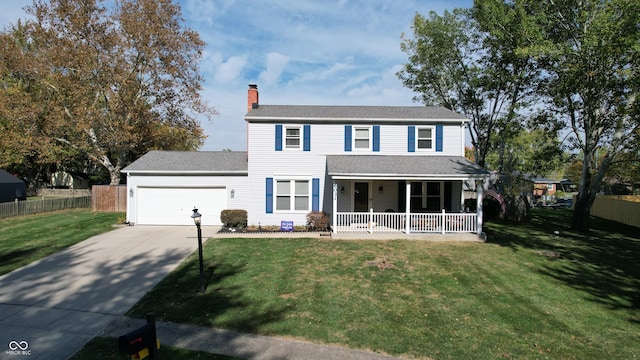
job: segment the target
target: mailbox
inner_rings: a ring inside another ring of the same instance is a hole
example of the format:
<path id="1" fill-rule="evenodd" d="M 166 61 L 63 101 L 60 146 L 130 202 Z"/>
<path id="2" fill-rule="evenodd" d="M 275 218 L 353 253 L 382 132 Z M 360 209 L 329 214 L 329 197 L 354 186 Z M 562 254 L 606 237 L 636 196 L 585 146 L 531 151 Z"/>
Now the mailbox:
<path id="1" fill-rule="evenodd" d="M 119 337 L 118 340 L 118 347 L 120 352 L 131 356 L 132 359 L 144 359 L 150 355 L 152 360 L 156 360 L 156 352 L 155 350 L 159 348 L 159 341 L 156 336 L 155 319 L 154 314 L 149 314 L 147 317 L 147 324 L 126 334 Z"/>

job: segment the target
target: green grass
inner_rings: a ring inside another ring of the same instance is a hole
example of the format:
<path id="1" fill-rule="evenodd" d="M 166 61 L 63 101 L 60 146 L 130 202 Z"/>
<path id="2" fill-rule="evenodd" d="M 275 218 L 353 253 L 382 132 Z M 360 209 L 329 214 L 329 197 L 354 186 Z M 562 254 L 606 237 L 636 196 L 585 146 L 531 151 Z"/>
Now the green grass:
<path id="1" fill-rule="evenodd" d="M 10 218 L 0 220 L 0 275 L 4 274 L 61 250 L 93 236 L 113 229 L 112 225 L 117 223 L 118 218 L 122 217 L 123 213 L 98 213 L 83 209 L 75 209 L 63 211 Z"/>
<path id="2" fill-rule="evenodd" d="M 117 339 L 111 338 L 97 337 L 85 345 L 83 349 L 74 355 L 70 360 L 93 360 L 97 359 L 108 360 L 115 360 L 130 359 L 130 357 L 118 352 Z M 162 344 L 156 356 L 160 359 L 173 359 L 171 360 L 188 359 L 215 360 L 234 360 L 235 358 L 203 352 L 193 351 L 166 346 Z"/>
<path id="3" fill-rule="evenodd" d="M 199 293 L 198 257 L 196 252 L 136 305 L 128 315 L 141 317 L 152 311 L 162 320 L 211 326 L 261 334 L 291 337 L 416 358 L 452 359 L 467 358 L 565 359 L 640 358 L 640 265 L 637 260 L 640 249 L 638 230 L 610 222 L 594 221 L 594 232 L 587 235 L 568 232 L 569 211 L 534 211 L 534 219 L 528 224 L 488 223 L 488 243 L 438 243 L 414 241 L 333 241 L 313 239 L 209 239 L 205 244 L 204 254 L 207 288 L 204 294 Z"/>

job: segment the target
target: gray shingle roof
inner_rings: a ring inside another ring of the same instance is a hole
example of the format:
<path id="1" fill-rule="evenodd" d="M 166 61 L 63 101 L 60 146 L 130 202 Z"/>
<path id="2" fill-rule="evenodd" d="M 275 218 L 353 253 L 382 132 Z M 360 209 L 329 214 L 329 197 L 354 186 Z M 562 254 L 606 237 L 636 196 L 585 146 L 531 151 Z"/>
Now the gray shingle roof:
<path id="1" fill-rule="evenodd" d="M 131 172 L 186 172 L 219 173 L 242 173 L 246 174 L 248 170 L 247 159 L 247 152 L 229 151 L 199 151 L 195 152 L 181 151 L 150 151 L 123 169 L 122 172 L 126 173 Z"/>
<path id="2" fill-rule="evenodd" d="M 316 106 L 294 105 L 261 105 L 245 115 L 245 120 L 251 122 L 262 121 L 285 120 L 297 121 L 304 120 L 322 121 L 326 122 L 334 120 L 345 122 L 345 120 L 356 121 L 364 121 L 397 122 L 401 121 L 405 123 L 425 121 L 453 121 L 457 122 L 467 121 L 465 117 L 457 113 L 442 107 L 408 106 Z"/>
<path id="3" fill-rule="evenodd" d="M 360 176 L 380 178 L 410 177 L 415 178 L 448 178 L 452 179 L 477 178 L 483 178 L 489 175 L 489 172 L 465 158 L 458 156 L 440 156 L 398 155 L 394 156 L 384 155 L 336 155 L 327 157 L 327 164 L 328 174 L 333 177 L 356 177 Z"/>

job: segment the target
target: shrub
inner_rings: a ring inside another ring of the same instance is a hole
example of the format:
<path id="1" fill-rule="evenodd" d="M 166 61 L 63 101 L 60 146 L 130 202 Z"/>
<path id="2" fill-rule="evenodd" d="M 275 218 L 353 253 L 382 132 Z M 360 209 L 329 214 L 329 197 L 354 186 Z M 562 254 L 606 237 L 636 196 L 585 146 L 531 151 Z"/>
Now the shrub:
<path id="1" fill-rule="evenodd" d="M 327 230 L 329 226 L 329 217 L 327 213 L 318 211 L 314 211 L 309 213 L 308 213 L 306 217 L 307 221 L 307 227 L 311 230 Z"/>
<path id="2" fill-rule="evenodd" d="M 247 211 L 239 209 L 234 209 L 232 210 L 223 210 L 220 217 L 221 221 L 225 227 L 245 227 L 247 224 Z"/>

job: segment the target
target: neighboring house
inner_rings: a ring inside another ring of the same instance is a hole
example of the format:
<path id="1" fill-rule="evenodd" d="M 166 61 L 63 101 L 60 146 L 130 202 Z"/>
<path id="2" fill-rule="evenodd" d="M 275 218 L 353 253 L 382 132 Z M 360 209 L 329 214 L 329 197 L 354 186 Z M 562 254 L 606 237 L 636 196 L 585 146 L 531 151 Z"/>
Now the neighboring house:
<path id="1" fill-rule="evenodd" d="M 18 200 L 26 200 L 26 185 L 24 181 L 2 169 L 0 169 L 0 202 L 8 202 Z"/>
<path id="2" fill-rule="evenodd" d="M 571 183 L 568 179 L 557 180 L 539 177 L 537 177 L 530 180 L 534 183 L 534 187 L 533 194 L 535 199 L 541 199 L 547 201 L 551 199 L 555 196 L 558 191 L 569 192 L 571 191 L 570 187 Z"/>
<path id="3" fill-rule="evenodd" d="M 166 203 L 168 197 L 192 199 L 193 205 L 184 201 L 180 215 L 188 220 L 189 207 L 196 206 L 201 212 L 216 217 L 209 223 L 219 223 L 220 208 L 239 208 L 248 210 L 248 224 L 279 225 L 284 221 L 304 225 L 309 211 L 329 212 L 333 231 L 408 232 L 481 232 L 482 207 L 477 205 L 477 213 L 465 214 L 463 183 L 474 182 L 478 185 L 478 204 L 482 203 L 482 185 L 489 173 L 464 157 L 465 126 L 469 122 L 463 116 L 441 107 L 330 106 L 259 105 L 257 85 L 250 85 L 248 94 L 247 133 L 247 152 L 150 152 L 123 170 L 127 175 L 130 200 L 127 215 L 128 220 L 140 224 L 168 222 Z M 205 194 L 218 193 L 205 201 Z M 152 220 L 149 216 L 164 220 Z"/>

